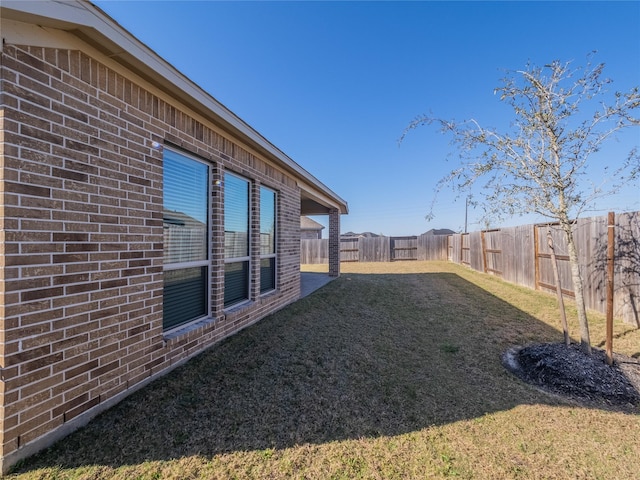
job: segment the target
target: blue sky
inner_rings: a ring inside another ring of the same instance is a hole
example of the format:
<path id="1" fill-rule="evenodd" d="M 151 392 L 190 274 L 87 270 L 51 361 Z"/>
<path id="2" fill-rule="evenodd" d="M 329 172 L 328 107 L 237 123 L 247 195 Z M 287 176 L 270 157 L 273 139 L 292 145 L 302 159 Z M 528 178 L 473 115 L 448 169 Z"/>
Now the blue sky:
<path id="1" fill-rule="evenodd" d="M 397 141 L 410 121 L 422 113 L 455 120 L 475 118 L 484 125 L 501 128 L 509 124 L 511 110 L 492 94 L 507 70 L 522 69 L 529 60 L 539 66 L 556 59 L 584 65 L 588 53 L 597 49 L 596 61 L 606 63 L 605 75 L 615 81 L 610 89 L 626 91 L 640 83 L 640 2 L 340 2 L 98 1 L 94 2 L 149 47 L 217 99 L 348 202 L 351 214 L 342 217 L 342 231 L 370 231 L 387 235 L 415 235 L 436 227 L 460 231 L 464 228 L 465 200 L 448 191 L 439 194 L 432 222 L 425 221 L 437 181 L 456 165 L 448 139 L 429 127 L 414 130 L 400 146 Z M 640 145 L 640 128 L 620 136 L 596 157 L 591 175 L 600 179 L 600 168 L 622 159 L 634 145 Z M 637 183 L 618 195 L 601 201 L 592 215 L 640 209 L 640 196 Z M 471 208 L 468 217 L 469 230 L 481 230 L 480 213 Z M 530 217 L 506 219 L 501 225 L 515 225 L 543 219 Z M 327 218 L 313 217 L 325 225 Z"/>

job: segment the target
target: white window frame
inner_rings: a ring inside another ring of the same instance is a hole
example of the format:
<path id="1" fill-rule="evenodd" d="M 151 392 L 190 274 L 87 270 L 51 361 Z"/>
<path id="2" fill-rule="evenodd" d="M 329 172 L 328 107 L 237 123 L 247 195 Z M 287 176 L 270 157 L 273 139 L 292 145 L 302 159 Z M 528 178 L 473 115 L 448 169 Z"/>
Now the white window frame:
<path id="1" fill-rule="evenodd" d="M 274 236 L 273 240 L 274 244 L 273 253 L 263 255 L 261 251 L 259 253 L 260 266 L 263 259 L 275 259 L 273 267 L 274 283 L 273 288 L 268 290 L 262 291 L 260 288 L 260 295 L 265 295 L 274 291 L 277 289 L 277 275 L 278 271 L 277 271 L 278 231 L 278 193 L 276 190 L 264 185 L 260 185 L 260 193 L 262 196 L 262 189 L 267 190 L 273 193 L 274 197 L 273 211 L 274 219 Z M 262 227 L 261 223 L 259 227 L 261 235 L 262 232 Z"/>
<path id="2" fill-rule="evenodd" d="M 247 191 L 248 195 L 246 208 L 247 208 L 248 219 L 247 226 L 247 256 L 238 257 L 224 258 L 224 265 L 235 263 L 247 263 L 247 298 L 238 301 L 222 307 L 225 311 L 247 303 L 251 301 L 252 273 L 252 263 L 251 259 L 252 243 L 252 234 L 251 230 L 252 218 L 251 204 L 252 200 L 252 180 L 248 178 L 231 171 L 225 171 L 224 176 L 229 175 L 247 182 Z M 226 220 L 226 209 L 223 205 L 224 217 Z M 226 190 L 226 182 L 224 182 L 224 187 Z"/>
<path id="3" fill-rule="evenodd" d="M 163 263 L 163 271 L 171 271 L 202 267 L 207 267 L 205 290 L 206 288 L 206 301 L 205 314 L 199 317 L 189 321 L 164 330 L 165 334 L 178 330 L 183 329 L 195 323 L 207 318 L 211 318 L 212 305 L 211 296 L 211 287 L 212 259 L 211 250 L 212 228 L 211 216 L 212 208 L 211 191 L 212 171 L 211 164 L 201 159 L 182 151 L 165 147 L 164 149 L 193 161 L 195 161 L 207 167 L 207 201 L 206 199 L 207 212 L 206 247 L 205 248 L 207 259 L 198 261 L 181 262 L 171 263 Z M 164 193 L 163 195 L 163 210 L 164 208 Z"/>

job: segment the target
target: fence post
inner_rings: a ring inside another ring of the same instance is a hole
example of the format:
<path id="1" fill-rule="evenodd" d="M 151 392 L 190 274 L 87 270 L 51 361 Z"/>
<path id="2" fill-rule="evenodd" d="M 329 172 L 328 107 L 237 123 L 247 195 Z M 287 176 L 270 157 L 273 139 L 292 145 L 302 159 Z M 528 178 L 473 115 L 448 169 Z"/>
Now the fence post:
<path id="1" fill-rule="evenodd" d="M 540 277 L 539 256 L 539 249 L 538 226 L 534 224 L 533 226 L 534 248 L 534 283 L 535 281 L 534 289 L 539 290 Z"/>
<path id="2" fill-rule="evenodd" d="M 481 231 L 481 244 L 482 254 L 483 268 L 483 272 L 486 273 L 488 272 L 487 261 L 486 243 L 485 236 L 485 231 Z"/>
<path id="3" fill-rule="evenodd" d="M 613 344 L 613 315 L 614 277 L 615 229 L 615 212 L 608 212 L 608 220 L 607 263 L 607 293 L 606 300 L 607 304 L 606 309 L 606 338 L 605 345 L 607 364 L 612 366 L 613 362 L 612 352 Z"/>

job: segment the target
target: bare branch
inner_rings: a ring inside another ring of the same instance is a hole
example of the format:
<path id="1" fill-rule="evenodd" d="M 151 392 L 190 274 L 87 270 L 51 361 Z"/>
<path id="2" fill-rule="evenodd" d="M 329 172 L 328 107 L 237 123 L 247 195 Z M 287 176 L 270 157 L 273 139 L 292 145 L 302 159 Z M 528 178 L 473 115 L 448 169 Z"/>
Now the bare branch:
<path id="1" fill-rule="evenodd" d="M 640 87 L 625 93 L 608 94 L 604 88 L 612 81 L 603 77 L 604 63 L 592 64 L 594 52 L 588 56 L 585 67 L 572 68 L 570 62 L 563 63 L 556 60 L 542 67 L 527 65 L 525 69 L 510 73 L 503 80 L 503 85 L 493 91 L 514 109 L 513 131 L 503 133 L 484 127 L 475 119 L 459 122 L 445 120 L 429 115 L 420 116 L 409 124 L 399 140 L 400 144 L 409 132 L 419 127 L 436 125 L 441 133 L 451 136 L 460 158 L 460 165 L 438 182 L 428 218 L 432 218 L 438 192 L 448 186 L 462 193 L 481 181 L 485 219 L 517 214 L 536 213 L 560 223 L 567 236 L 576 290 L 582 288 L 572 240 L 572 224 L 596 199 L 616 192 L 626 183 L 637 180 L 640 176 L 640 155 L 636 146 L 613 173 L 615 181 L 606 189 L 606 181 L 595 187 L 584 182 L 591 158 L 607 140 L 623 129 L 640 126 Z M 576 291 L 583 340 L 589 337 L 583 301 Z M 590 106 L 599 99 L 596 107 Z"/>

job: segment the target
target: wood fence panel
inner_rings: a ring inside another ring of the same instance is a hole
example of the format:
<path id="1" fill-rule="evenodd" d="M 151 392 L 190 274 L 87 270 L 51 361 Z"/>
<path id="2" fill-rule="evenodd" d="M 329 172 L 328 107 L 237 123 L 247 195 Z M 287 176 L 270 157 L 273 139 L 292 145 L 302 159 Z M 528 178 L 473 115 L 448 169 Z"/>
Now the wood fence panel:
<path id="1" fill-rule="evenodd" d="M 449 235 L 443 235 L 421 234 L 417 240 L 417 258 L 422 261 L 431 260 L 447 260 L 449 254 L 448 250 L 449 240 Z"/>
<path id="2" fill-rule="evenodd" d="M 390 239 L 391 261 L 411 260 L 417 260 L 417 237 L 413 236 L 414 237 L 391 237 Z"/>
<path id="3" fill-rule="evenodd" d="M 558 276 L 563 294 L 574 297 L 574 289 L 564 232 L 557 225 L 553 225 L 536 225 L 538 232 L 537 239 L 538 237 L 538 283 L 537 287 L 542 290 L 555 293 L 556 289 L 551 254 L 551 250 L 548 244 L 548 232 L 550 231 L 557 263 L 558 271 Z"/>
<path id="4" fill-rule="evenodd" d="M 531 288 L 535 288 L 535 266 L 534 229 L 533 225 L 523 225 L 507 229 L 506 235 L 513 239 L 513 249 L 511 254 L 512 260 L 512 267 L 509 275 L 511 282 Z"/>
<path id="5" fill-rule="evenodd" d="M 586 308 L 606 313 L 607 256 L 607 216 L 602 216 L 591 218 L 579 219 L 574 229 L 574 237 L 578 250 L 578 255 L 583 280 L 583 284 Z"/>
<path id="6" fill-rule="evenodd" d="M 460 256 L 458 262 L 464 265 L 471 266 L 470 251 L 470 241 L 469 234 L 460 234 L 460 238 L 458 248 L 459 246 L 459 252 L 455 252 Z"/>
<path id="7" fill-rule="evenodd" d="M 301 264 L 328 264 L 328 239 L 301 239 Z"/>
<path id="8" fill-rule="evenodd" d="M 359 262 L 386 262 L 390 261 L 390 237 L 372 237 L 368 238 L 359 238 Z"/>
<path id="9" fill-rule="evenodd" d="M 359 238 L 340 238 L 340 262 L 359 262 Z"/>
<path id="10" fill-rule="evenodd" d="M 455 263 L 460 263 L 460 251 L 459 242 L 460 234 L 453 234 L 448 236 L 448 260 Z"/>
<path id="11" fill-rule="evenodd" d="M 468 236 L 469 246 L 469 260 L 471 268 L 478 271 L 483 272 L 484 270 L 484 263 L 482 251 L 482 236 L 480 230 L 475 232 L 471 232 Z"/>
<path id="12" fill-rule="evenodd" d="M 491 230 L 483 232 L 484 242 L 483 248 L 484 248 L 483 256 L 485 261 L 485 272 L 492 275 L 503 276 L 503 247 L 502 230 Z"/>
<path id="13" fill-rule="evenodd" d="M 640 328 L 640 211 L 621 214 L 616 216 L 616 227 L 615 234 L 616 240 L 614 256 L 615 260 L 614 279 L 614 316 L 620 318 Z"/>
<path id="14" fill-rule="evenodd" d="M 616 219 L 615 234 L 614 273 L 614 316 L 634 325 L 640 327 L 640 320 L 638 316 L 638 296 L 640 292 L 640 230 L 639 211 L 619 215 Z M 583 282 L 585 304 L 588 309 L 606 313 L 607 225 L 607 216 L 579 219 L 573 230 Z M 557 225 L 550 225 L 557 258 L 561 288 L 566 295 L 574 296 L 574 287 L 568 257 L 569 253 L 564 233 Z M 555 292 L 555 285 L 547 240 L 547 225 L 537 225 L 539 255 L 537 262 L 540 289 Z"/>

